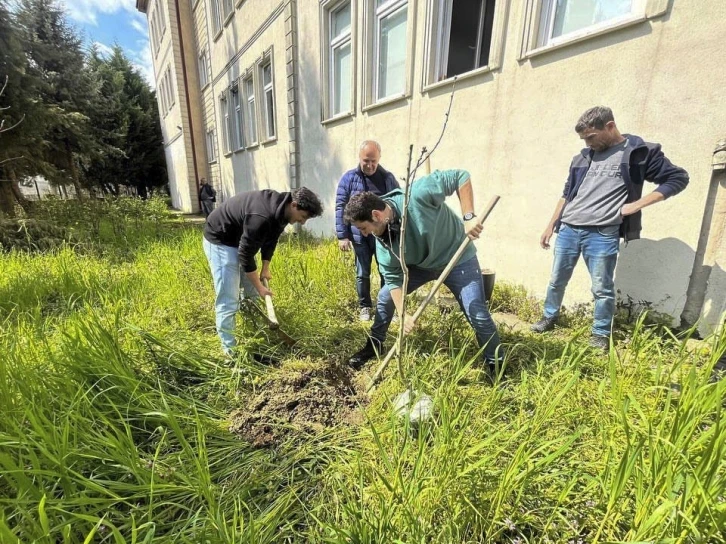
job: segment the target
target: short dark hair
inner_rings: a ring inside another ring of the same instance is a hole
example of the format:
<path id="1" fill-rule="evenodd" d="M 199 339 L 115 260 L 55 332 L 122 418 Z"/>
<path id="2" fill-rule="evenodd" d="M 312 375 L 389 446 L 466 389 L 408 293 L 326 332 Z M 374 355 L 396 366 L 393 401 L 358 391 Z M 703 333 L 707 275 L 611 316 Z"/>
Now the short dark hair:
<path id="1" fill-rule="evenodd" d="M 609 107 L 601 106 L 597 106 L 589 109 L 581 115 L 575 127 L 575 132 L 580 133 L 589 128 L 594 128 L 600 130 L 604 128 L 607 123 L 614 120 L 613 112 Z"/>
<path id="2" fill-rule="evenodd" d="M 347 224 L 355 222 L 373 221 L 372 210 L 384 211 L 386 207 L 386 203 L 377 195 L 371 192 L 362 192 L 351 197 L 346 206 L 344 212 L 344 219 Z"/>
<path id="3" fill-rule="evenodd" d="M 321 216 L 323 212 L 323 206 L 318 196 L 308 188 L 304 187 L 301 187 L 292 191 L 292 199 L 296 204 L 299 210 L 307 212 L 309 217 L 312 218 Z"/>

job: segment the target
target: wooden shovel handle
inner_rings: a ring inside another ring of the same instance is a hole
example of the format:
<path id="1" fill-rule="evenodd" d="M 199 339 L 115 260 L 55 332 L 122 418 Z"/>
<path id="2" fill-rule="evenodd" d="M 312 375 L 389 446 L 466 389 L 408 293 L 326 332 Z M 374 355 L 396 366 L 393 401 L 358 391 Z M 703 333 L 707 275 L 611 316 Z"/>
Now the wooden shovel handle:
<path id="1" fill-rule="evenodd" d="M 412 317 L 414 324 L 420 316 L 433 298 L 452 270 L 456 265 L 469 244 L 471 240 L 467 237 L 462 242 L 447 266 L 436 281 L 427 296 L 422 302 Z M 378 367 L 367 388 L 365 393 L 370 393 L 395 354 L 399 348 L 397 341 Z M 490 201 L 486 208 L 479 214 L 477 224 L 481 225 L 488 217 L 500 198 L 497 194 Z M 405 316 L 401 316 L 401 326 L 404 326 Z"/>

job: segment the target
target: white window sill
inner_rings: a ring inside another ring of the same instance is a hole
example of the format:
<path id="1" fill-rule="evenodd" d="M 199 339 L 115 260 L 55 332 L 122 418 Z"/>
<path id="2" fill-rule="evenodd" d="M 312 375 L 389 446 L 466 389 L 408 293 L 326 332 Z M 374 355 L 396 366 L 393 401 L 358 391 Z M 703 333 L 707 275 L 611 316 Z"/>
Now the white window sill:
<path id="1" fill-rule="evenodd" d="M 259 147 L 259 142 L 254 142 L 246 146 L 246 149 L 249 150 L 253 150 Z"/>
<path id="2" fill-rule="evenodd" d="M 226 27 L 230 22 L 234 16 L 235 12 L 233 9 L 226 17 L 223 24 L 223 27 Z"/>
<path id="3" fill-rule="evenodd" d="M 497 67 L 488 65 L 468 72 L 433 83 L 429 83 L 423 87 L 423 92 L 427 92 L 433 90 L 453 84 L 454 82 L 475 77 L 484 74 L 492 72 Z"/>
<path id="4" fill-rule="evenodd" d="M 211 164 L 215 164 L 217 163 L 217 159 L 212 159 L 214 160 L 209 161 L 210 166 Z"/>
<path id="5" fill-rule="evenodd" d="M 362 111 L 365 112 L 386 106 L 399 101 L 404 100 L 410 97 L 410 93 L 404 93 L 388 97 L 372 104 L 367 105 L 362 108 Z"/>
<path id="6" fill-rule="evenodd" d="M 207 82 L 200 88 L 200 91 L 204 92 L 209 86 L 210 84 L 211 83 Z"/>
<path id="7" fill-rule="evenodd" d="M 277 136 L 273 136 L 273 137 L 267 139 L 261 142 L 263 146 L 267 146 L 267 145 L 275 143 L 277 140 Z"/>
<path id="8" fill-rule="evenodd" d="M 237 154 L 241 152 L 245 151 L 246 148 L 242 147 L 237 149 L 232 153 Z"/>
<path id="9" fill-rule="evenodd" d="M 553 40 L 550 44 L 530 50 L 519 60 L 522 60 L 548 53 L 551 51 L 559 49 L 599 36 L 625 28 L 640 24 L 648 20 L 645 14 L 639 16 L 635 16 L 609 25 L 586 31 L 575 33 Z"/>
<path id="10" fill-rule="evenodd" d="M 354 116 L 354 112 L 349 110 L 348 112 L 340 113 L 328 118 L 322 120 L 321 123 L 322 125 L 332 124 L 342 120 L 350 118 Z"/>
<path id="11" fill-rule="evenodd" d="M 216 33 L 213 38 L 213 41 L 216 42 L 222 34 L 223 32 L 223 28 L 220 28 Z"/>

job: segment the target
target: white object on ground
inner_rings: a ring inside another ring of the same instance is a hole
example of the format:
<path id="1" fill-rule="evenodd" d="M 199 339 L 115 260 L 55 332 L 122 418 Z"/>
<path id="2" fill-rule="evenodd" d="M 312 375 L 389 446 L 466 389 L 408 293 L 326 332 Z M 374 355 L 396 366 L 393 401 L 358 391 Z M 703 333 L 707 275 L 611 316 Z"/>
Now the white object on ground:
<path id="1" fill-rule="evenodd" d="M 412 425 L 417 425 L 422 421 L 430 419 L 434 414 L 434 404 L 433 400 L 429 395 L 420 393 L 408 389 L 398 396 L 394 402 L 393 408 L 395 413 L 402 418 L 407 417 Z"/>

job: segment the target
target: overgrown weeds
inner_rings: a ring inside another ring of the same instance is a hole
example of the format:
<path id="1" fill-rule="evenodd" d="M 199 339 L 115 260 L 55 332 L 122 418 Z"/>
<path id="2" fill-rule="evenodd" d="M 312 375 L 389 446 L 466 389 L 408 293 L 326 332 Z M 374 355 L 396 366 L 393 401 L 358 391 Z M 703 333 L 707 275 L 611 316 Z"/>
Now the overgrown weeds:
<path id="1" fill-rule="evenodd" d="M 712 336 L 696 349 L 639 318 L 609 357 L 588 350 L 584 314 L 554 334 L 539 336 L 505 330 L 502 340 L 509 345 L 507 377 L 493 387 L 479 369 L 473 335 L 460 313 L 428 309 L 404 356 L 407 384 L 390 370 L 368 403 L 346 404 L 359 420 L 329 418 L 310 433 L 292 417 L 266 448 L 230 433 L 230 413 L 267 394 L 292 383 L 309 384 L 321 400 L 338 381 L 323 369 L 343 369 L 345 358 L 363 342 L 367 328 L 355 320 L 353 263 L 332 242 L 287 235 L 279 244 L 271 271 L 280 325 L 300 342 L 293 351 L 248 316 L 238 323 L 244 354 L 232 363 L 222 357 L 214 329 L 212 287 L 197 228 L 168 229 L 161 220 L 158 233 L 136 237 L 133 219 L 124 226 L 126 237 L 102 238 L 105 251 L 77 251 L 69 245 L 39 255 L 15 251 L 0 256 L 0 538 L 0 542 L 213 542 L 444 542 L 726 542 L 726 417 L 723 410 L 726 382 L 709 383 L 711 368 L 726 346 L 726 335 Z M 390 410 L 394 397 L 409 385 L 433 397 L 437 415 L 414 432 Z M 492 304 L 530 319 L 538 317 L 539 305 L 520 289 L 499 284 Z M 245 354 L 265 350 L 281 360 L 279 368 L 264 367 Z M 291 416 L 280 402 L 273 415 Z M 89 233 L 93 227 L 81 222 L 76 230 Z"/>

